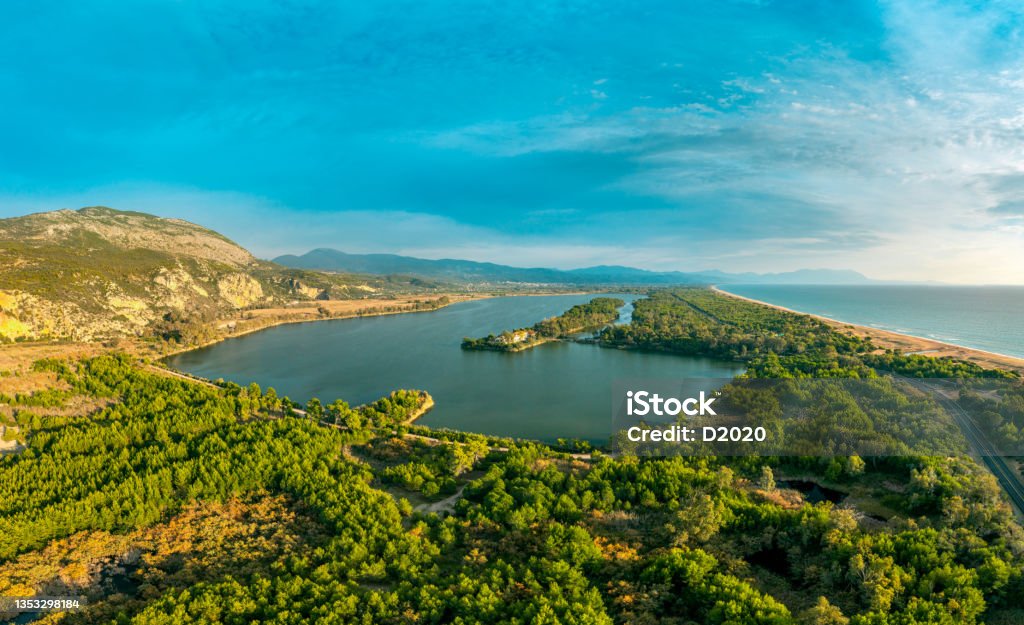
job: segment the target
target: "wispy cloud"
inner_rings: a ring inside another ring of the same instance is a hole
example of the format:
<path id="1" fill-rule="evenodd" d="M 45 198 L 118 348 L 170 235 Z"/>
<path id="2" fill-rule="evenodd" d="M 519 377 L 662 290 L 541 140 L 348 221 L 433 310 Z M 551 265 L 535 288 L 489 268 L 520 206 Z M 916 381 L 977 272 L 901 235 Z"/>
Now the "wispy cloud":
<path id="1" fill-rule="evenodd" d="M 605 185 L 667 200 L 672 208 L 656 220 L 664 231 L 676 224 L 694 236 L 743 242 L 779 240 L 781 230 L 803 235 L 790 238 L 792 250 L 805 259 L 832 254 L 892 276 L 893 270 L 881 262 L 864 265 L 866 256 L 884 250 L 897 256 L 907 277 L 924 277 L 918 269 L 955 256 L 960 263 L 973 252 L 962 240 L 966 230 L 1003 252 L 999 279 L 1024 281 L 1024 243 L 1016 226 L 1006 227 L 1005 218 L 1024 214 L 1024 112 L 1024 47 L 1018 46 L 1020 17 L 1001 5 L 982 10 L 901 2 L 887 6 L 882 14 L 886 33 L 880 43 L 885 56 L 867 61 L 851 57 L 842 49 L 825 43 L 786 59 L 773 70 L 723 80 L 723 89 L 752 97 L 735 113 L 736 100 L 693 91 L 691 101 L 667 108 L 636 107 L 610 114 L 564 115 L 475 125 L 443 131 L 430 138 L 435 145 L 508 159 L 534 152 L 582 151 L 624 154 L 639 166 Z M 967 272 L 947 266 L 960 279 L 972 279 Z"/>
<path id="2" fill-rule="evenodd" d="M 1024 17 L 1019 6 L 996 2 L 975 5 L 905 0 L 794 6 L 768 2 L 657 3 L 640 12 L 617 2 L 491 6 L 469 2 L 398 5 L 242 3 L 215 8 L 166 4 L 145 20 L 113 4 L 87 19 L 73 11 L 11 11 L 0 29 L 0 136 L 0 213 L 100 203 L 192 218 L 229 234 L 266 256 L 325 244 L 354 251 L 389 251 L 568 267 L 599 263 L 635 264 L 660 269 L 784 270 L 805 267 L 848 267 L 881 277 L 1024 283 Z"/>

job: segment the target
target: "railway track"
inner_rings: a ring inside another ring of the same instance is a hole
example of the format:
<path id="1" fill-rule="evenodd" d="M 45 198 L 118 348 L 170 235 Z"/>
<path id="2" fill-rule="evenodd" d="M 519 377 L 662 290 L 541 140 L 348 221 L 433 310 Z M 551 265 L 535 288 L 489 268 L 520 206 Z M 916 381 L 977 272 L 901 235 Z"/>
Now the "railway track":
<path id="1" fill-rule="evenodd" d="M 911 381 L 914 385 L 930 394 L 951 414 L 972 447 L 995 477 L 1017 511 L 1019 515 L 1024 516 L 1024 485 L 1020 477 L 977 425 L 974 420 L 960 405 L 943 395 L 940 389 L 928 383 Z"/>

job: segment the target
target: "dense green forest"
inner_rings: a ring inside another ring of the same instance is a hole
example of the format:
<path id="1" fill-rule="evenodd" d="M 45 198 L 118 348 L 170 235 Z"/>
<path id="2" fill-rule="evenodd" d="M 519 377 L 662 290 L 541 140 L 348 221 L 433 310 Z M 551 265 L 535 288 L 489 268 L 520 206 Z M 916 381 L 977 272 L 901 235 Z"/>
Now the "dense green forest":
<path id="1" fill-rule="evenodd" d="M 43 622 L 80 623 L 608 623 L 880 625 L 1018 623 L 1024 619 L 1024 535 L 993 478 L 966 456 L 735 458 L 644 458 L 600 452 L 571 455 L 543 445 L 405 426 L 425 395 L 405 390 L 356 409 L 332 398 L 311 400 L 302 407 L 259 386 L 209 385 L 160 375 L 125 355 L 105 355 L 79 361 L 40 361 L 35 371 L 56 377 L 53 390 L 0 398 L 28 434 L 26 450 L 0 458 L 0 594 L 90 594 L 90 605 L 78 612 L 48 615 Z M 749 360 L 752 377 L 779 373 L 796 378 L 821 373 L 873 379 L 884 366 L 866 361 L 872 346 L 817 325 L 809 318 L 732 307 L 732 302 L 696 291 L 677 291 L 638 302 L 633 325 L 605 331 L 605 344 L 733 355 Z M 1003 397 L 989 408 L 1014 424 L 1020 400 Z M 842 504 L 801 495 L 808 481 L 828 488 Z M 954 364 L 937 361 L 933 370 L 955 372 Z"/>
<path id="2" fill-rule="evenodd" d="M 1024 448 L 1024 385 L 1010 385 L 976 381 L 961 391 L 959 403 L 973 414 L 978 416 L 979 427 L 989 434 L 989 438 L 1001 449 L 1018 451 Z"/>
<path id="3" fill-rule="evenodd" d="M 598 297 L 585 304 L 576 305 L 560 315 L 540 321 L 530 328 L 520 328 L 481 338 L 463 338 L 462 349 L 505 351 L 520 351 L 540 344 L 546 341 L 579 332 L 591 328 L 599 328 L 616 320 L 619 316 L 618 310 L 625 305 L 624 301 L 616 298 Z"/>
<path id="4" fill-rule="evenodd" d="M 983 368 L 976 364 L 959 360 L 880 351 L 866 339 L 834 330 L 817 318 L 769 307 L 721 294 L 707 288 L 680 288 L 652 292 L 649 297 L 636 301 L 631 324 L 606 327 L 601 336 L 601 344 L 610 347 L 637 348 L 739 360 L 748 363 L 751 374 L 768 378 L 804 377 L 874 377 L 876 369 L 922 378 L 980 377 L 1010 379 L 1018 377 L 1012 372 Z"/>
<path id="5" fill-rule="evenodd" d="M 838 455 L 944 455 L 966 453 L 967 443 L 954 420 L 913 382 L 926 378 L 949 379 L 965 391 L 962 406 L 981 418 L 975 420 L 979 429 L 1005 451 L 1021 452 L 1023 442 L 1024 410 L 1020 410 L 1023 388 L 1014 372 L 983 368 L 971 362 L 881 350 L 863 338 L 837 331 L 818 319 L 749 302 L 702 288 L 660 290 L 635 303 L 632 324 L 605 328 L 598 342 L 607 347 L 642 349 L 734 359 L 747 363 L 747 373 L 723 389 L 723 405 L 744 425 L 766 427 L 772 444 L 765 448 L 789 454 Z M 727 453 L 732 445 L 704 448 L 703 453 Z M 967 383 L 987 385 L 987 396 L 971 391 Z M 664 445 L 652 451 L 664 452 Z"/>

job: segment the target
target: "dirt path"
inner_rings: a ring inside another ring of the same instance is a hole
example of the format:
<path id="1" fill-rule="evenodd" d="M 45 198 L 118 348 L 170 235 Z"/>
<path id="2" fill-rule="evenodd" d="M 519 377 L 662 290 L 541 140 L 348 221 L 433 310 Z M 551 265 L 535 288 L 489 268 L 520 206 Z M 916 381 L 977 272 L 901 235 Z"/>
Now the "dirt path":
<path id="1" fill-rule="evenodd" d="M 164 376 L 171 377 L 215 388 L 220 388 L 211 382 L 205 379 L 196 376 L 192 376 L 178 371 L 151 364 L 146 364 L 145 368 L 150 371 Z"/>
<path id="2" fill-rule="evenodd" d="M 453 495 L 439 501 L 421 504 L 413 508 L 415 511 L 429 513 L 453 513 L 456 503 L 461 497 L 466 485 L 462 485 Z"/>

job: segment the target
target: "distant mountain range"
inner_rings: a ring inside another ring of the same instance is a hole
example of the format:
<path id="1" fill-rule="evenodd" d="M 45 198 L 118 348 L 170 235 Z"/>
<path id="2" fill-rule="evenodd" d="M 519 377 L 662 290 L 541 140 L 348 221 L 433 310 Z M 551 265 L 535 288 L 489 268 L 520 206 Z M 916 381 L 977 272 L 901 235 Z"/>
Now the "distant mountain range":
<path id="1" fill-rule="evenodd" d="M 389 275 L 394 274 L 409 275 L 432 279 L 463 282 L 604 285 L 733 284 L 826 284 L 847 285 L 879 283 L 855 271 L 824 269 L 807 269 L 778 273 L 730 273 L 714 270 L 695 272 L 658 272 L 623 266 L 605 265 L 569 270 L 546 268 L 522 268 L 492 263 L 453 259 L 430 260 L 391 254 L 351 254 L 328 248 L 318 248 L 300 256 L 285 255 L 275 258 L 274 262 L 288 267 L 338 272 Z"/>

